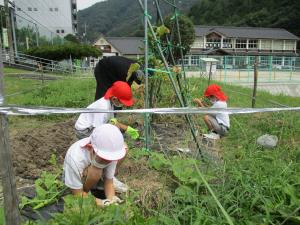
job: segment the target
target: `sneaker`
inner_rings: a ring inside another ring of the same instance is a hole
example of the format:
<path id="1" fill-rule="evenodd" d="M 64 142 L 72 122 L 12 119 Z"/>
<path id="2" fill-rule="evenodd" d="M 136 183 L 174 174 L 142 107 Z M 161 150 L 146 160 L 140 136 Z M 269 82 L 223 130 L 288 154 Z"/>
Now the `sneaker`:
<path id="1" fill-rule="evenodd" d="M 121 193 L 127 192 L 128 190 L 128 186 L 120 181 L 115 177 L 113 179 L 113 184 L 116 192 Z"/>
<path id="2" fill-rule="evenodd" d="M 208 134 L 204 134 L 204 138 L 205 137 L 209 139 L 216 140 L 220 139 L 220 135 L 213 132 L 212 132 Z"/>

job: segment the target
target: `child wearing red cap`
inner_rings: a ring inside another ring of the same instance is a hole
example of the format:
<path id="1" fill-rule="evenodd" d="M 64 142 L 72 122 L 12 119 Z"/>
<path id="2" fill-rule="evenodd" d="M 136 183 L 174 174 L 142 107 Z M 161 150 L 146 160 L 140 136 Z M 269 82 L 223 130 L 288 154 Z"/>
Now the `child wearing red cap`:
<path id="1" fill-rule="evenodd" d="M 208 134 L 204 134 L 205 137 L 212 139 L 219 139 L 219 138 L 224 136 L 228 133 L 230 125 L 230 121 L 228 113 L 216 113 L 218 114 L 213 114 L 205 115 L 204 117 L 204 121 L 210 131 L 210 133 Z M 226 100 L 229 98 L 221 91 L 221 89 L 217 84 L 212 84 L 207 87 L 207 88 L 204 93 L 204 96 L 207 97 L 212 105 L 211 108 L 227 108 L 227 104 Z M 196 98 L 192 101 L 195 103 L 200 107 L 209 107 L 200 99 Z"/>
<path id="2" fill-rule="evenodd" d="M 94 128 L 109 122 L 113 119 L 114 125 L 118 126 L 122 130 L 123 130 L 130 135 L 133 139 L 137 139 L 139 135 L 138 136 L 138 131 L 129 126 L 123 124 L 118 122 L 114 118 L 114 113 L 81 113 L 75 124 L 75 132 L 78 139 L 89 137 L 92 132 Z M 130 86 L 126 82 L 118 81 L 114 83 L 113 82 L 113 86 L 109 88 L 103 97 L 89 105 L 87 108 L 94 109 L 109 110 L 113 110 L 113 106 L 120 107 L 125 106 L 129 106 L 133 105 L 133 101 L 132 92 Z"/>
<path id="3" fill-rule="evenodd" d="M 138 131 L 130 126 L 125 125 L 117 121 L 114 117 L 114 113 L 81 113 L 75 124 L 75 133 L 78 139 L 86 138 L 90 136 L 94 129 L 106 123 L 112 123 L 116 126 L 134 139 L 138 139 L 139 135 Z M 120 107 L 125 106 L 129 106 L 133 105 L 133 99 L 132 92 L 130 86 L 126 82 L 120 81 L 116 81 L 107 91 L 103 97 L 89 105 L 87 108 L 92 109 L 109 110 L 113 110 L 113 106 Z M 127 192 L 128 187 L 114 177 L 114 183 L 115 187 L 118 192 Z"/>

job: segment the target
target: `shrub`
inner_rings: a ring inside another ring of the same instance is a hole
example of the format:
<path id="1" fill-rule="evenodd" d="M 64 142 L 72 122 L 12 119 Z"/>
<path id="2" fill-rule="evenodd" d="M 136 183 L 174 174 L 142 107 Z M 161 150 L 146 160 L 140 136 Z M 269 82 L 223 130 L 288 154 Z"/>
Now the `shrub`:
<path id="1" fill-rule="evenodd" d="M 84 57 L 98 57 L 102 54 L 100 50 L 92 46 L 79 44 L 72 43 L 68 43 L 63 45 L 45 46 L 38 47 L 27 50 L 25 53 L 36 57 L 44 58 L 52 60 L 60 61 L 61 60 L 68 59 L 72 56 L 72 59 L 80 59 Z"/>

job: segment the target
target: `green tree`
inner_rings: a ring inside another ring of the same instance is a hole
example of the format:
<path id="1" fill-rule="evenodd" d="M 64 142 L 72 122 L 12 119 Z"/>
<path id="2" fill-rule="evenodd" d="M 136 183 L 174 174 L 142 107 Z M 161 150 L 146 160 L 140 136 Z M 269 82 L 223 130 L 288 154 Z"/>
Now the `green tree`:
<path id="1" fill-rule="evenodd" d="M 67 34 L 64 38 L 64 40 L 74 43 L 78 43 L 76 44 L 80 43 L 76 36 L 72 34 Z"/>
<path id="2" fill-rule="evenodd" d="M 181 15 L 177 15 L 173 16 L 168 16 L 165 20 L 165 24 L 170 30 L 171 34 L 171 38 L 170 39 L 172 48 L 172 52 L 176 61 L 181 58 L 181 54 L 180 49 L 182 49 L 183 56 L 187 54 L 190 50 L 190 48 L 193 43 L 195 39 L 195 31 L 193 23 L 187 16 Z M 179 25 L 179 30 L 177 29 L 175 16 L 177 16 Z M 179 34 L 180 32 L 181 42 L 181 47 L 180 45 Z M 166 48 L 168 43 L 164 42 Z"/>

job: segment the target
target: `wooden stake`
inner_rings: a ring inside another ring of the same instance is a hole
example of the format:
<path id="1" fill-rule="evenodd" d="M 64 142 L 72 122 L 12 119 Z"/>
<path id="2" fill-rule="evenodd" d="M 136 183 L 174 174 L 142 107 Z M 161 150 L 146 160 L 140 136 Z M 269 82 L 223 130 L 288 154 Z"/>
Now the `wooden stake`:
<path id="1" fill-rule="evenodd" d="M 4 207 L 5 219 L 6 225 L 20 225 L 20 213 L 18 207 L 18 199 L 16 189 L 15 178 L 13 173 L 12 160 L 9 143 L 8 132 L 8 119 L 6 114 L 0 114 L 0 174 L 2 182 L 3 189 L 4 203 Z M 0 105 L 4 104 L 3 77 L 3 68 L 2 57 L 0 54 Z"/>
<path id="2" fill-rule="evenodd" d="M 4 204 L 5 220 L 7 225 L 20 225 L 20 215 L 18 207 L 18 198 L 17 196 L 15 180 L 13 172 L 12 163 L 12 159 L 10 151 L 8 135 L 8 119 L 6 115 L 0 113 L 0 165 L 2 184 L 3 188 Z"/>
<path id="3" fill-rule="evenodd" d="M 254 85 L 253 89 L 252 104 L 252 108 L 255 108 L 256 101 L 257 85 L 258 69 L 258 56 L 255 57 L 254 70 Z"/>

